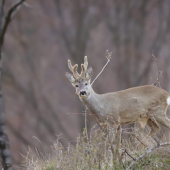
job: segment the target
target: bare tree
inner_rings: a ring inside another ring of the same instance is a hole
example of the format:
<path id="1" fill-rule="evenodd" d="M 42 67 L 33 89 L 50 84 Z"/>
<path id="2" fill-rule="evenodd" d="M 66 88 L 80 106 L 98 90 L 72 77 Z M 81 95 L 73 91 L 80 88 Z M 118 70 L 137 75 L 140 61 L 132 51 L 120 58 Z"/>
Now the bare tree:
<path id="1" fill-rule="evenodd" d="M 2 66 L 1 64 L 0 73 L 0 148 L 2 163 L 2 165 L 5 170 L 9 170 L 12 169 L 12 164 L 10 150 L 9 142 L 8 137 L 6 133 L 4 115 L 4 106 L 3 101 L 2 90 L 1 85 L 2 81 L 1 77 L 2 73 Z M 0 60 L 2 63 L 2 46 L 3 48 L 5 34 L 7 30 L 9 24 L 12 18 L 12 17 L 16 11 L 19 6 L 21 6 L 25 0 L 22 0 L 12 6 L 9 10 L 6 16 L 5 17 L 4 12 L 5 0 L 2 0 L 0 6 Z"/>

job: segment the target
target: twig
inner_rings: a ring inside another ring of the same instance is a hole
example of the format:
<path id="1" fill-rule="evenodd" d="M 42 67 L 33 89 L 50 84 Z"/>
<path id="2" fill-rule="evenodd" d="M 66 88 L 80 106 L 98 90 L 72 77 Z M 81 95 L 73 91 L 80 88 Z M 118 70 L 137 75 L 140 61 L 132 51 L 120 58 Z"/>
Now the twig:
<path id="1" fill-rule="evenodd" d="M 157 146 L 161 144 L 157 141 L 157 139 L 156 138 L 153 138 L 157 144 Z"/>
<path id="2" fill-rule="evenodd" d="M 157 86 L 161 88 L 160 82 L 160 78 L 162 74 L 162 71 L 160 71 L 159 64 L 158 65 L 158 60 L 153 53 L 152 51 L 152 58 L 155 62 L 156 60 L 158 72 L 157 75 L 158 73 L 156 80 L 152 85 Z"/>
<path id="3" fill-rule="evenodd" d="M 85 105 L 85 128 L 87 141 L 88 141 L 88 137 L 87 126 L 87 107 Z"/>
<path id="4" fill-rule="evenodd" d="M 147 147 L 135 134 L 133 134 L 138 141 L 146 147 Z"/>
<path id="5" fill-rule="evenodd" d="M 3 45 L 4 37 L 9 24 L 12 18 L 12 17 L 20 5 L 21 6 L 25 1 L 26 0 L 22 0 L 12 6 L 8 12 L 5 18 L 5 22 L 3 26 L 2 25 L 2 29 L 0 37 L 0 47 Z"/>
<path id="6" fill-rule="evenodd" d="M 0 13 L 0 32 L 1 34 L 2 25 L 3 21 L 4 11 L 5 0 L 2 0 L 1 4 Z"/>
<path id="7" fill-rule="evenodd" d="M 152 152 L 154 150 L 162 146 L 169 145 L 170 145 L 170 143 L 166 142 L 167 143 L 158 144 L 148 149 L 140 156 L 133 162 L 130 164 L 126 170 L 128 170 L 136 163 L 147 154 Z"/>
<path id="8" fill-rule="evenodd" d="M 33 7 L 26 2 L 24 2 L 23 5 L 28 8 L 31 9 L 33 9 Z"/>
<path id="9" fill-rule="evenodd" d="M 100 72 L 96 77 L 91 84 L 91 87 L 97 78 L 98 78 L 105 68 L 110 61 L 111 60 L 112 52 L 109 53 L 108 49 L 107 51 L 106 49 L 106 54 L 107 62 L 104 66 Z"/>
<path id="10" fill-rule="evenodd" d="M 106 49 L 106 54 L 107 62 L 104 66 L 100 72 L 96 77 L 91 84 L 91 87 L 97 78 L 98 78 L 105 68 L 110 61 L 111 60 L 112 52 L 109 53 L 108 49 L 107 51 Z M 86 137 L 88 141 L 87 125 L 87 108 L 85 105 L 85 125 Z"/>
<path id="11" fill-rule="evenodd" d="M 124 152 L 128 154 L 127 155 L 133 159 L 135 162 L 136 160 L 133 156 L 128 153 L 126 149 L 125 150 Z"/>

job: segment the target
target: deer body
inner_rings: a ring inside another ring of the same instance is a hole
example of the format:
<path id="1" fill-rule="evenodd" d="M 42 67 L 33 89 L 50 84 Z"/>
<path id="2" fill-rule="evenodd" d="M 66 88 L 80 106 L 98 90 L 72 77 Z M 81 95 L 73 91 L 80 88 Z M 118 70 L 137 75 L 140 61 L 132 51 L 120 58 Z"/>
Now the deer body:
<path id="1" fill-rule="evenodd" d="M 149 85 L 145 85 L 147 86 L 142 86 L 116 92 L 103 94 L 96 94 L 92 89 L 89 97 L 81 99 L 81 100 L 93 114 L 95 114 L 98 119 L 98 121 L 102 123 L 107 119 L 112 123 L 116 124 L 114 123 L 126 124 L 133 123 L 137 121 L 144 127 L 150 117 L 154 117 L 153 112 L 156 111 L 161 104 L 165 106 L 166 107 L 168 107 L 167 98 L 168 100 L 169 95 L 166 91 L 157 87 Z"/>
<path id="2" fill-rule="evenodd" d="M 74 74 L 66 73 L 66 76 L 68 79 L 76 89 L 76 93 L 77 93 L 80 99 L 92 113 L 96 116 L 98 120 L 101 125 L 107 122 L 114 125 L 121 126 L 122 124 L 126 124 L 133 123 L 138 121 L 141 125 L 143 128 L 147 123 L 151 130 L 149 134 L 150 136 L 154 136 L 160 129 L 158 123 L 159 123 L 170 129 L 170 119 L 166 118 L 166 113 L 168 106 L 170 103 L 170 98 L 168 93 L 164 90 L 154 86 L 149 85 L 132 88 L 116 92 L 109 93 L 103 94 L 99 94 L 95 93 L 90 84 L 91 74 L 92 76 L 92 68 L 87 69 L 87 57 L 85 57 L 85 61 L 82 65 L 82 72 L 80 76 L 77 72 L 77 64 L 72 68 L 70 60 L 68 63 L 70 69 Z"/>

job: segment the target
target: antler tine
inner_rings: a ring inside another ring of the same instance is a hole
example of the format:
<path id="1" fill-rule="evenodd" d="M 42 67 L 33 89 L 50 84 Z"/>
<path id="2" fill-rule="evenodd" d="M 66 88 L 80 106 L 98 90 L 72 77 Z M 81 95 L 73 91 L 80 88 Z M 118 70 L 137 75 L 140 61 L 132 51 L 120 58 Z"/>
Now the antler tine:
<path id="1" fill-rule="evenodd" d="M 84 58 L 84 63 L 85 71 L 87 71 L 88 64 L 87 57 L 86 55 Z"/>
<path id="2" fill-rule="evenodd" d="M 70 60 L 68 60 L 68 65 L 69 69 L 73 72 L 73 67 Z"/>
<path id="3" fill-rule="evenodd" d="M 73 75 L 76 79 L 80 78 L 80 76 L 77 71 L 78 65 L 76 63 L 73 68 Z"/>
<path id="4" fill-rule="evenodd" d="M 80 76 L 77 71 L 78 65 L 76 63 L 73 67 L 70 60 L 68 60 L 68 66 L 71 71 L 72 71 L 73 75 L 76 79 L 80 78 Z"/>
<path id="5" fill-rule="evenodd" d="M 81 66 L 82 70 L 80 75 L 81 77 L 85 77 L 85 76 L 87 69 L 88 65 L 87 56 L 85 56 L 84 59 L 84 64 L 81 64 Z"/>

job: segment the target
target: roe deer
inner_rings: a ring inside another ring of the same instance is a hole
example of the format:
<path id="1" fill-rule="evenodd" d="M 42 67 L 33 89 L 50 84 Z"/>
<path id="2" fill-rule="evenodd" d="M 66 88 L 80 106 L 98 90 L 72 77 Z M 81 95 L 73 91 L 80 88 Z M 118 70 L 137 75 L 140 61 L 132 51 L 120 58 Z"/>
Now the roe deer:
<path id="1" fill-rule="evenodd" d="M 81 74 L 78 74 L 77 69 L 78 65 L 71 66 L 71 60 L 68 60 L 68 68 L 72 71 L 73 75 L 67 72 L 65 74 L 67 78 L 76 89 L 76 93 L 80 99 L 91 112 L 96 116 L 98 120 L 101 125 L 107 122 L 117 125 L 118 129 L 122 124 L 129 124 L 138 121 L 144 129 L 146 123 L 150 127 L 150 131 L 149 135 L 154 137 L 156 133 L 160 130 L 159 123 L 170 129 L 170 120 L 166 116 L 167 109 L 170 102 L 170 98 L 168 92 L 162 89 L 155 86 L 149 85 L 141 86 L 127 89 L 121 91 L 103 94 L 99 94 L 95 93 L 91 86 L 90 82 L 93 71 L 91 67 L 87 69 L 88 65 L 87 56 L 85 56 L 84 60 L 84 64 L 80 64 L 82 69 Z"/>

